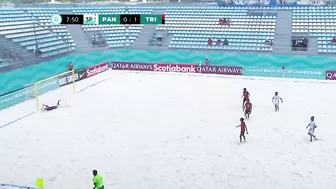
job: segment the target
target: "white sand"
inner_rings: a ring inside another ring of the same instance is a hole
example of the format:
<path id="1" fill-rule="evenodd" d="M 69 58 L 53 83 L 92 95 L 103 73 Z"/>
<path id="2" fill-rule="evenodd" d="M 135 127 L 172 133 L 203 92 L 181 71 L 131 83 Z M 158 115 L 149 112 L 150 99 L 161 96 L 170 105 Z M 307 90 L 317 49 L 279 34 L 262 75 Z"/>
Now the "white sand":
<path id="1" fill-rule="evenodd" d="M 156 74 L 137 74 L 130 72 L 109 71 L 77 83 L 77 91 L 106 78 L 111 78 L 72 97 L 70 85 L 40 96 L 40 102 L 52 105 L 61 97 L 67 106 L 52 112 L 38 113 L 0 129 L 0 183 L 34 186 L 36 177 L 44 177 L 46 189 L 77 189 L 92 188 L 92 170 L 97 169 L 104 176 L 105 188 L 110 189 L 221 189 L 327 189 L 336 188 L 336 146 L 335 85 L 276 81 L 197 77 Z M 244 87 L 249 89 L 254 107 L 251 120 L 247 121 L 249 132 L 246 144 L 238 145 L 239 129 L 235 127 L 243 113 L 241 109 L 241 94 Z M 0 126 L 35 110 L 35 102 L 31 100 L 0 112 Z M 323 140 L 309 143 L 305 128 L 311 115 L 315 116 L 318 127 L 315 134 Z M 276 90 L 285 101 L 280 107 L 280 112 L 275 112 L 271 99 Z"/>

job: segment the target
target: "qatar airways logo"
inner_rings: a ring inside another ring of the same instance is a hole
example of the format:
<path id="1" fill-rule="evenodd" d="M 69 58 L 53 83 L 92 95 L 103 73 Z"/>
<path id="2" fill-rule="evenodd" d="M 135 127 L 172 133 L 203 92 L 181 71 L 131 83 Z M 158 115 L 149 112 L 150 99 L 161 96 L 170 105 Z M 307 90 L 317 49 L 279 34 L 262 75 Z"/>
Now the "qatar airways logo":
<path id="1" fill-rule="evenodd" d="M 326 71 L 326 78 L 324 79 L 329 80 L 336 80 L 336 71 Z"/>
<path id="2" fill-rule="evenodd" d="M 107 63 L 103 63 L 94 67 L 90 68 L 87 69 L 87 77 L 90 77 L 96 75 L 105 71 L 108 70 L 108 63 L 106 62 Z"/>
<path id="3" fill-rule="evenodd" d="M 197 71 L 196 69 L 197 67 L 193 65 L 188 65 L 178 64 L 174 65 L 166 64 L 154 64 L 153 71 L 164 72 L 175 72 L 192 73 L 196 73 Z"/>

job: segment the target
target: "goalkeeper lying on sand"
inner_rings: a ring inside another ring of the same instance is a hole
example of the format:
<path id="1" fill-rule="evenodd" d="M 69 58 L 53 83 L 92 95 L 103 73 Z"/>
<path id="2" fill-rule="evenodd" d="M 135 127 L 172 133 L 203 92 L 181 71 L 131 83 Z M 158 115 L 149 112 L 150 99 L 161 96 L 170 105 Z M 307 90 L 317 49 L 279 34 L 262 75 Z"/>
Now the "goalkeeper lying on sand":
<path id="1" fill-rule="evenodd" d="M 60 101 L 59 99 L 56 106 L 50 106 L 43 104 L 41 110 L 44 111 L 50 111 L 56 109 L 57 109 L 60 104 L 61 99 Z"/>

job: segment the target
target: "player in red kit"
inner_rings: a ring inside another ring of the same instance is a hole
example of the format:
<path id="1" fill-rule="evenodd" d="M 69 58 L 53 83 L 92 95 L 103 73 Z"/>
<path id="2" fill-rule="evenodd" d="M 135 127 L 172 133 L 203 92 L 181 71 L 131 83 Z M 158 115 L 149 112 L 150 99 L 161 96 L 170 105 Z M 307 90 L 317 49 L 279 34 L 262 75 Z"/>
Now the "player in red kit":
<path id="1" fill-rule="evenodd" d="M 242 138 L 243 138 L 245 143 L 246 141 L 245 134 L 245 130 L 248 135 L 248 131 L 245 123 L 244 118 L 240 118 L 240 123 L 241 121 L 240 125 L 236 126 L 241 128 L 240 137 L 239 135 L 240 141 L 241 142 L 242 142 Z"/>
<path id="2" fill-rule="evenodd" d="M 245 104 L 244 107 L 244 111 L 245 119 L 249 119 L 250 115 L 252 111 L 252 104 L 249 99 L 248 99 Z"/>
<path id="3" fill-rule="evenodd" d="M 244 105 L 247 100 L 249 100 L 249 97 L 250 95 L 246 88 L 244 88 L 243 91 L 243 96 L 242 94 L 243 102 L 242 107 L 244 110 Z"/>

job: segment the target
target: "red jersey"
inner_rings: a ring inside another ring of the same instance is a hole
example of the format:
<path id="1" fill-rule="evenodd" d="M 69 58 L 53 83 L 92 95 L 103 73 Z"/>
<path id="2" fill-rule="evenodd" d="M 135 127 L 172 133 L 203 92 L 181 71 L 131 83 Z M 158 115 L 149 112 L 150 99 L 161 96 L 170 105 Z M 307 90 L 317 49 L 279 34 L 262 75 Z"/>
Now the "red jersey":
<path id="1" fill-rule="evenodd" d="M 245 111 L 251 111 L 252 109 L 252 103 L 249 102 L 245 104 Z"/>
<path id="2" fill-rule="evenodd" d="M 68 69 L 71 70 L 73 69 L 73 66 L 71 62 L 68 66 Z"/>
<path id="3" fill-rule="evenodd" d="M 249 99 L 249 95 L 250 95 L 248 91 L 244 91 L 243 94 L 244 99 Z"/>
<path id="4" fill-rule="evenodd" d="M 241 124 L 241 132 L 245 132 L 246 129 L 246 125 L 244 121 L 242 121 Z"/>

